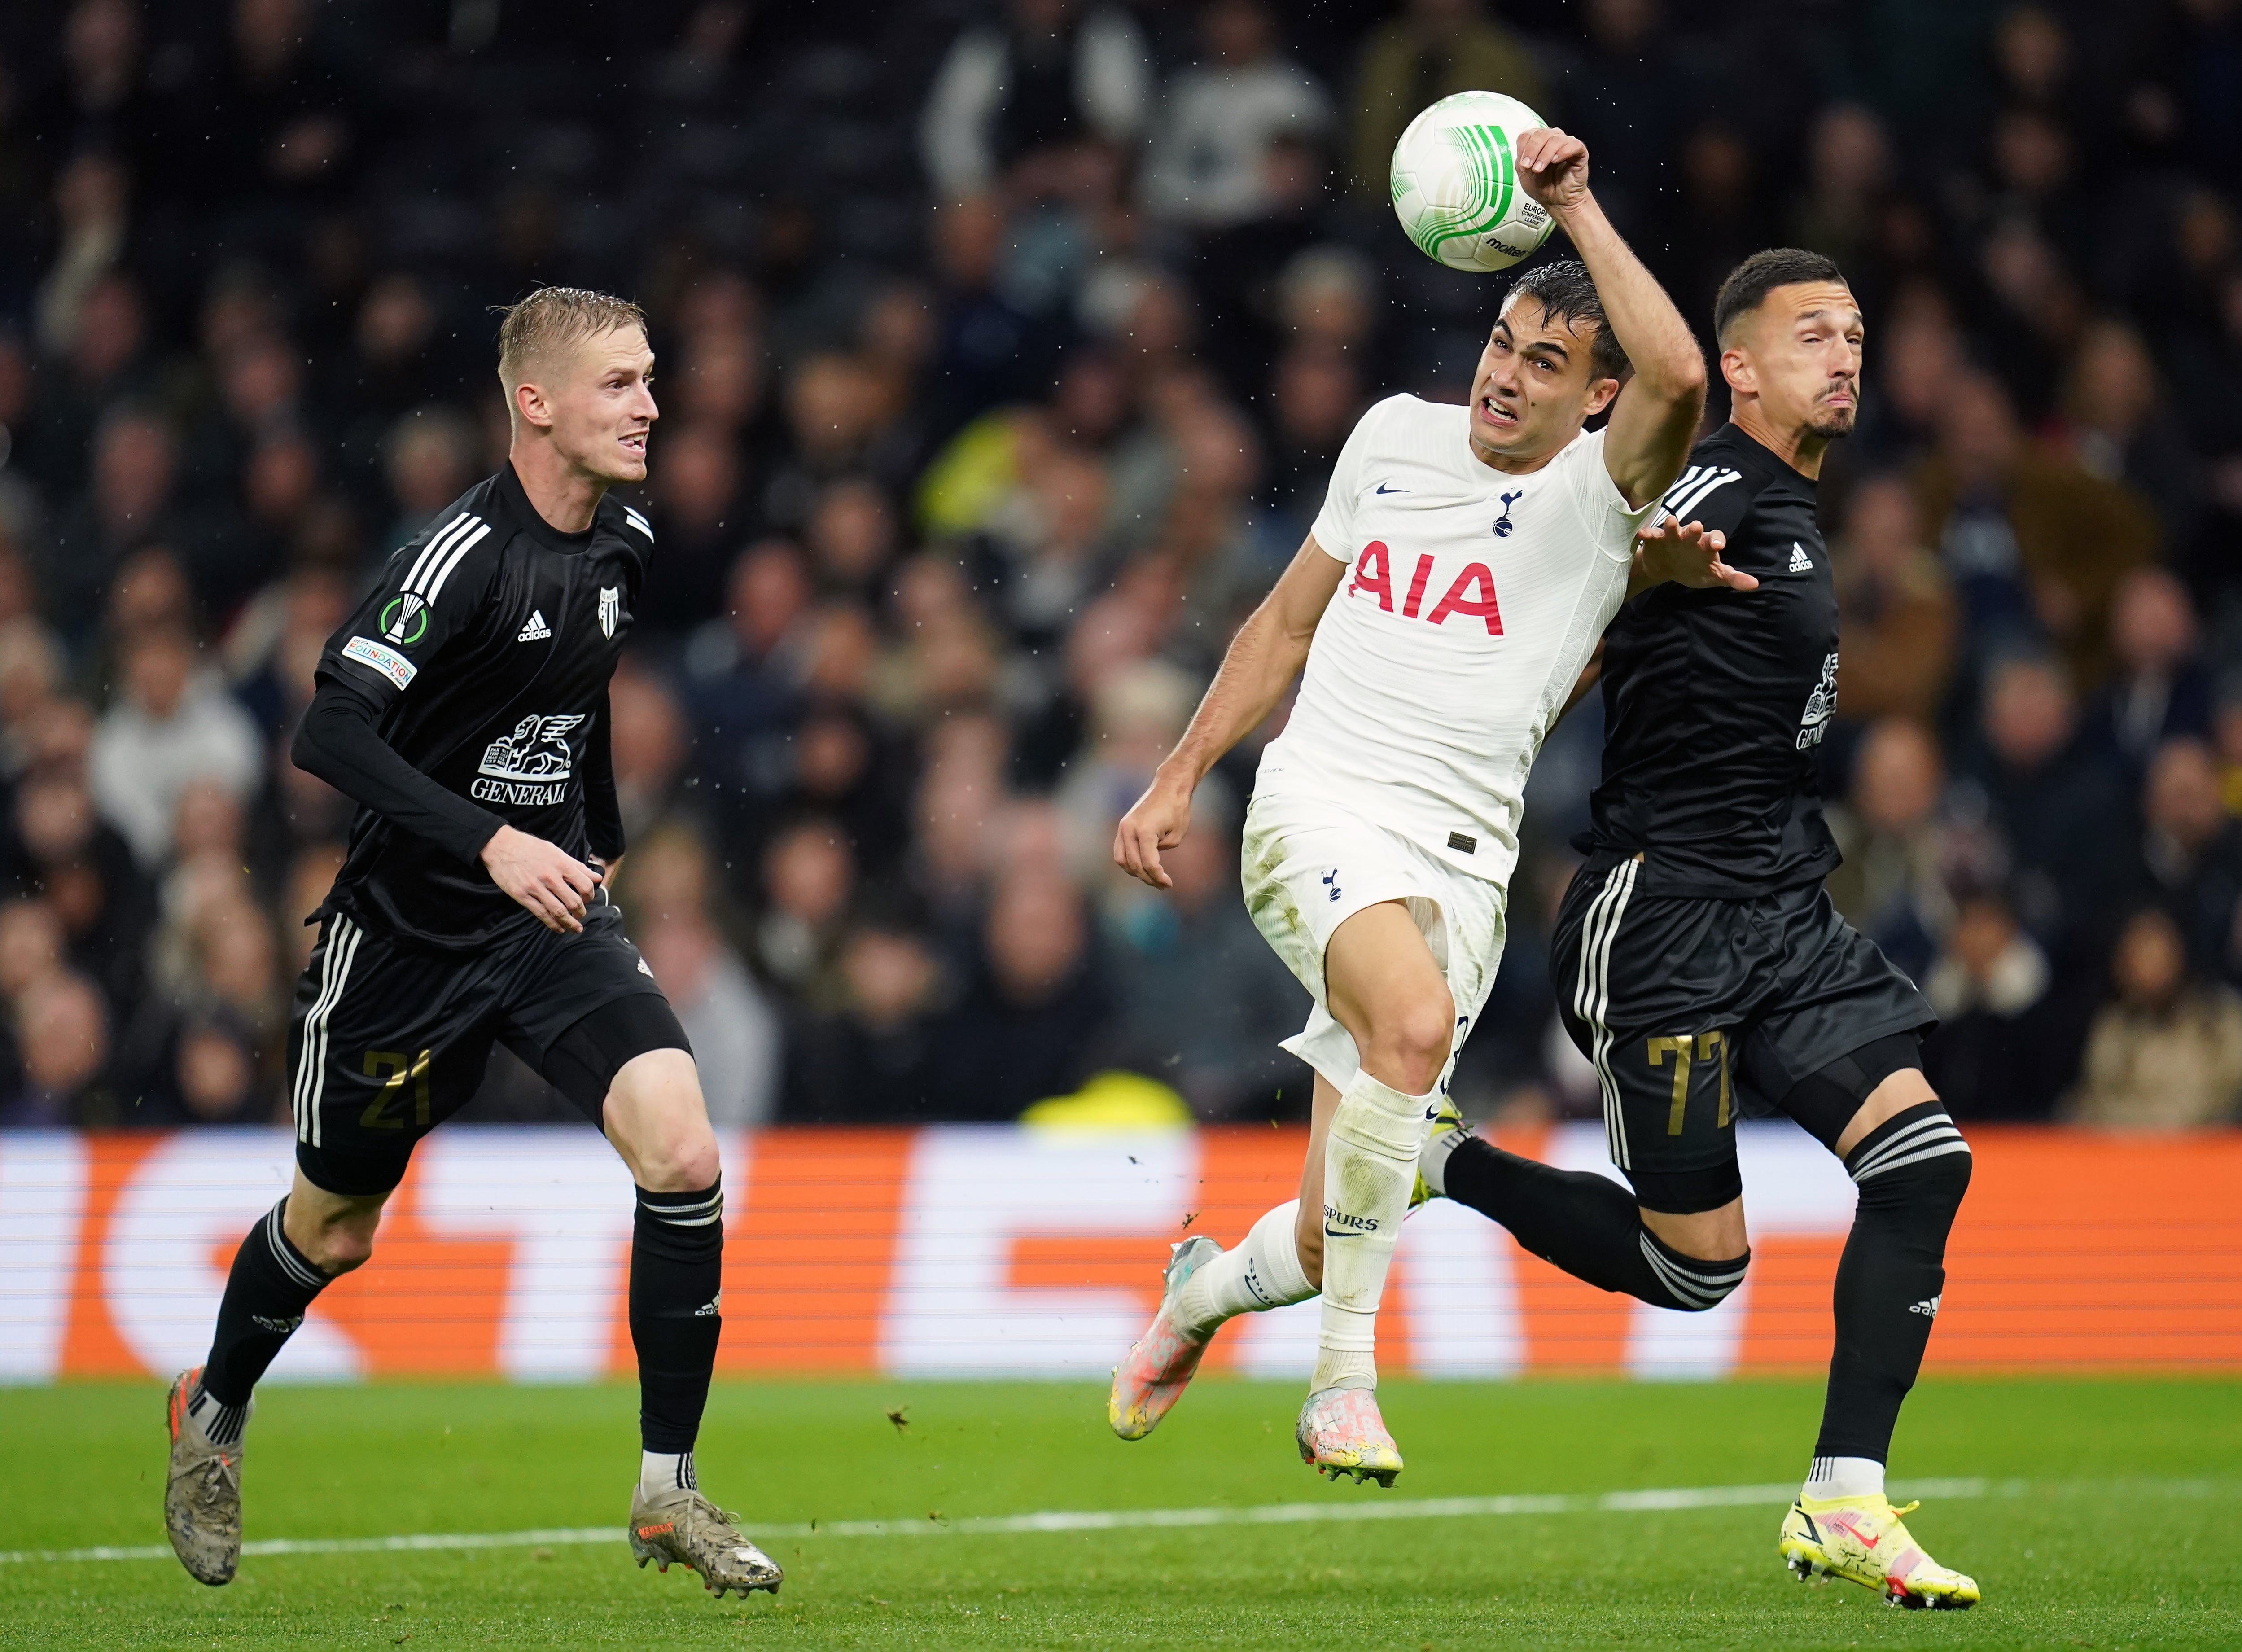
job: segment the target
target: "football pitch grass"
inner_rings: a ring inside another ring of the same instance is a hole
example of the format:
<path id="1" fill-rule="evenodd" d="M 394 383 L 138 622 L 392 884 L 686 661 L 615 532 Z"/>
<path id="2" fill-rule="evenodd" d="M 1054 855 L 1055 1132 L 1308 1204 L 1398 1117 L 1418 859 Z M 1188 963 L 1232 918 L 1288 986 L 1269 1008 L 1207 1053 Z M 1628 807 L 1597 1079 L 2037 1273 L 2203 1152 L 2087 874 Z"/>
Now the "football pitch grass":
<path id="1" fill-rule="evenodd" d="M 2242 1384 L 2231 1380 L 1943 1380 L 1920 1387 L 1903 1422 L 1893 1483 L 1928 1493 L 1910 1527 L 1934 1555 L 1977 1575 L 1986 1602 L 1970 1614 L 1897 1613 L 1852 1585 L 1798 1586 L 1775 1559 L 1775 1531 L 1819 1415 L 1816 1381 L 1386 1383 L 1380 1399 L 1411 1465 L 1394 1488 L 1324 1485 L 1298 1462 L 1290 1437 L 1296 1385 L 1206 1380 L 1146 1442 L 1113 1440 L 1093 1385 L 854 1380 L 719 1385 L 701 1440 L 701 1481 L 787 1568 L 783 1594 L 715 1602 L 689 1573 L 633 1569 L 621 1535 L 635 1456 L 634 1389 L 393 1383 L 356 1388 L 271 1387 L 260 1397 L 244 1474 L 249 1555 L 232 1587 L 199 1587 L 162 1549 L 162 1389 L 147 1382 L 0 1392 L 0 1647 L 255 1646 L 573 1646 L 1395 1648 L 2242 1645 Z M 491 1547 L 378 1547 L 373 1540 L 467 1534 L 500 1536 Z M 273 1540 L 308 1540 L 298 1552 L 253 1553 Z M 1024 1522 L 1033 1514 L 1112 1515 Z"/>

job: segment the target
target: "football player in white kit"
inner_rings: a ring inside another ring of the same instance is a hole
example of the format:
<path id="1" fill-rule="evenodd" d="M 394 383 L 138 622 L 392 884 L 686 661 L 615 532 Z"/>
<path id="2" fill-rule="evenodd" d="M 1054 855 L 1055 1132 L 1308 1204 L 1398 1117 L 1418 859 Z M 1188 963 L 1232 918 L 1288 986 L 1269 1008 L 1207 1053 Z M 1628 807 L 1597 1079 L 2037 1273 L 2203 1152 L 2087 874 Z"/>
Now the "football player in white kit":
<path id="1" fill-rule="evenodd" d="M 1375 1402 L 1374 1320 L 1428 1123 L 1440 1106 L 1450 1064 L 1490 991 L 1501 949 L 1527 769 L 1628 591 L 1670 577 L 1701 585 L 1741 580 L 1682 532 L 1637 539 L 1685 461 L 1702 406 L 1707 371 L 1687 323 L 1596 205 L 1583 144 L 1546 127 L 1517 140 L 1518 177 L 1565 229 L 1581 258 L 1531 270 L 1511 286 L 1477 368 L 1468 408 L 1394 395 L 1366 413 L 1338 459 L 1326 504 L 1293 562 L 1236 636 L 1189 729 L 1116 831 L 1115 862 L 1155 888 L 1168 885 L 1159 853 L 1185 836 L 1193 790 L 1217 759 L 1268 715 L 1305 665 L 1297 705 L 1261 762 L 1241 846 L 1244 894 L 1258 927 L 1315 999 L 1306 1028 L 1285 1044 L 1315 1069 L 1312 1130 L 1297 1201 L 1268 1212 L 1230 1252 L 1201 1237 L 1175 1247 L 1160 1313 L 1116 1372 L 1108 1415 L 1122 1438 L 1145 1436 L 1180 1395 L 1214 1332 L 1228 1317 L 1323 1295 L 1317 1365 L 1295 1433 L 1303 1459 L 1325 1474 L 1392 1482 L 1403 1463 Z M 1606 427 L 1584 434 L 1583 421 L 1609 409 Z"/>

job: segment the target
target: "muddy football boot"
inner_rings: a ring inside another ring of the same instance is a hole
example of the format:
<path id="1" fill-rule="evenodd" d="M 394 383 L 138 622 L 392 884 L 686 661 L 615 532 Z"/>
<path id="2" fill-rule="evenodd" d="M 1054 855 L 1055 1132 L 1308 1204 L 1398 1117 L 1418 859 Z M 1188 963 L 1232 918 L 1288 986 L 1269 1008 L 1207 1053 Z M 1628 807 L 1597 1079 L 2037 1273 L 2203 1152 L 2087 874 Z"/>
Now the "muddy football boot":
<path id="1" fill-rule="evenodd" d="M 240 1470 L 242 1446 L 238 1437 L 225 1446 L 211 1441 L 205 1423 L 218 1408 L 205 1396 L 199 1417 L 191 1407 L 201 1371 L 197 1368 L 182 1373 L 172 1384 L 167 1400 L 170 1457 L 164 1501 L 167 1534 L 177 1556 L 189 1574 L 205 1585 L 223 1586 L 235 1576 L 240 1552 Z"/>
<path id="2" fill-rule="evenodd" d="M 664 1488 L 650 1493 L 641 1487 L 634 1491 L 628 1535 L 632 1552 L 641 1569 L 650 1560 L 665 1574 L 672 1563 L 681 1565 L 702 1576 L 705 1587 L 721 1598 L 730 1589 L 743 1596 L 758 1588 L 777 1593 L 783 1578 L 782 1568 L 737 1531 L 730 1518 L 694 1487 Z"/>

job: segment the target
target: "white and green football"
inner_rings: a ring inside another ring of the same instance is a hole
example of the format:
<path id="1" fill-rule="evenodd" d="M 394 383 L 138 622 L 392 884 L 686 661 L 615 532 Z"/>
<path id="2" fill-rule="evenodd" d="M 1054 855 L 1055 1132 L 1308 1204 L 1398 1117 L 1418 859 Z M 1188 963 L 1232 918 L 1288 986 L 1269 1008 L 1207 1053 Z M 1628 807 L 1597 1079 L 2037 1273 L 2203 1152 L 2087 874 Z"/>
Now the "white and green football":
<path id="1" fill-rule="evenodd" d="M 1393 206 L 1403 229 L 1422 252 L 1452 269 L 1487 273 L 1508 268 L 1542 246 L 1553 227 L 1552 216 L 1520 185 L 1514 148 L 1520 135 L 1545 123 L 1520 100 L 1489 91 L 1467 91 L 1449 96 L 1429 106 L 1413 120 L 1395 145 L 1390 175 Z"/>

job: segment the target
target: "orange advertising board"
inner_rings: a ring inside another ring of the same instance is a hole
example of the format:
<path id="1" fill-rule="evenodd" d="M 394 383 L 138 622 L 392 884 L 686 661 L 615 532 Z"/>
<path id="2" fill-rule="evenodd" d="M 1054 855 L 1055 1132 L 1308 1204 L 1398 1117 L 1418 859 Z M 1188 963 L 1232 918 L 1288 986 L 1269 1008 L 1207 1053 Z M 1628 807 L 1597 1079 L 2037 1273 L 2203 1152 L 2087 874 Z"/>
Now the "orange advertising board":
<path id="1" fill-rule="evenodd" d="M 726 1372 L 876 1371 L 929 1374 L 1103 1376 L 1151 1310 L 1169 1244 L 1188 1231 L 1230 1243 L 1296 1185 L 1304 1133 L 1264 1127 L 1127 1134 L 977 1126 L 903 1131 L 773 1130 L 727 1138 Z M 2146 1140 L 2012 1126 L 1971 1130 L 1975 1176 L 1949 1250 L 1949 1281 L 1929 1354 L 1931 1368 L 2242 1368 L 2242 1132 Z M 629 1178 L 599 1137 L 581 1129 L 456 1129 L 430 1138 L 386 1214 L 373 1264 L 328 1290 L 274 1369 L 275 1380 L 335 1380 L 414 1373 L 582 1380 L 631 1368 L 624 1310 L 632 1207 Z M 1747 1125 L 1740 1135 L 1755 1259 L 1748 1284 L 1712 1313 L 1674 1314 L 1592 1289 L 1527 1255 L 1477 1213 L 1437 1201 L 1408 1222 L 1381 1318 L 1381 1362 L 1389 1369 L 1463 1378 L 1584 1369 L 1668 1379 L 1814 1368 L 1827 1361 L 1831 1279 L 1849 1220 L 1853 1192 L 1841 1168 L 1801 1132 L 1781 1123 Z M 200 1360 L 234 1245 L 287 1185 L 292 1145 L 285 1132 L 211 1132 L 167 1136 L 0 1135 L 0 1381 L 164 1372 Z M 1272 1375 L 1303 1375 L 1313 1360 L 1315 1309 L 1306 1305 L 1238 1321 L 1216 1343 L 1212 1367 Z M 1504 1144 L 1574 1168 L 1604 1170 L 1600 1129 L 1565 1126 Z"/>

